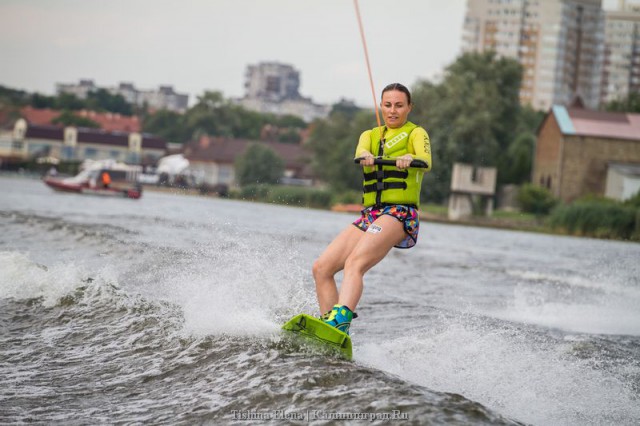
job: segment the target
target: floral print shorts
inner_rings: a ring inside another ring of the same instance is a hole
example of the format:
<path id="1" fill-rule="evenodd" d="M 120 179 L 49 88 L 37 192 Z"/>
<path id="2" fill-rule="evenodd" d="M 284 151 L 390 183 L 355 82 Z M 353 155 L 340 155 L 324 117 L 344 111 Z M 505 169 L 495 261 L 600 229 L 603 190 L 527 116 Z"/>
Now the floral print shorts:
<path id="1" fill-rule="evenodd" d="M 388 205 L 380 207 L 372 206 L 362 210 L 360 218 L 353 222 L 354 225 L 363 231 L 367 231 L 374 221 L 383 215 L 390 215 L 403 223 L 404 229 L 407 235 L 407 237 L 394 247 L 400 248 L 411 248 L 416 244 L 419 230 L 419 222 L 418 211 L 415 207 L 403 205 Z"/>

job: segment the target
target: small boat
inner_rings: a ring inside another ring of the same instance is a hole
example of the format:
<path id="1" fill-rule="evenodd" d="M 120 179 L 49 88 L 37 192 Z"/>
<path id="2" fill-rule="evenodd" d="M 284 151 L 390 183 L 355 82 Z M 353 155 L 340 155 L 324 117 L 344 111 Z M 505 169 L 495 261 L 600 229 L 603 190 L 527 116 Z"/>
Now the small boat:
<path id="1" fill-rule="evenodd" d="M 138 180 L 138 176 L 141 170 L 141 166 L 134 166 L 112 161 L 96 161 L 87 164 L 83 164 L 83 169 L 78 175 L 71 177 L 61 178 L 54 176 L 47 176 L 43 179 L 45 184 L 57 191 L 103 196 L 122 197 L 138 199 L 142 196 L 142 187 Z"/>

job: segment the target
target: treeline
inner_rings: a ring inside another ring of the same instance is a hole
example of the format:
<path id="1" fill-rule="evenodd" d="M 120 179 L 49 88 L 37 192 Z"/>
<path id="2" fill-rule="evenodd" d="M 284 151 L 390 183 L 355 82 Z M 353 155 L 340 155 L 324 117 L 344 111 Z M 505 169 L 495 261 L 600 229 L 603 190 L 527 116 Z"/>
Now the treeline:
<path id="1" fill-rule="evenodd" d="M 301 118 L 289 115 L 279 116 L 272 114 L 265 114 L 247 110 L 223 97 L 222 93 L 215 91 L 207 91 L 199 97 L 196 104 L 184 113 L 162 110 L 150 112 L 147 106 L 137 107 L 129 103 L 120 95 L 113 95 L 103 88 L 90 92 L 85 100 L 72 94 L 64 93 L 54 96 L 50 96 L 13 89 L 0 85 L 0 109 L 8 111 L 9 118 L 13 119 L 19 117 L 19 107 L 30 106 L 39 109 L 49 108 L 63 112 L 52 124 L 73 125 L 87 127 L 100 127 L 97 123 L 87 118 L 74 115 L 73 112 L 84 109 L 100 112 L 111 112 L 128 116 L 136 114 L 140 117 L 143 131 L 159 136 L 171 142 L 182 143 L 199 138 L 202 135 L 259 140 L 277 141 L 287 143 L 299 143 L 302 139 L 302 133 L 309 125 Z"/>
<path id="2" fill-rule="evenodd" d="M 57 110 L 66 111 L 91 110 L 99 112 L 110 112 L 130 116 L 138 112 L 133 105 L 127 102 L 123 96 L 116 94 L 112 94 L 105 89 L 100 89 L 89 92 L 86 99 L 81 99 L 72 94 L 64 93 L 53 96 L 44 95 L 39 93 L 30 93 L 20 90 L 12 89 L 4 86 L 0 86 L 0 106 L 18 107 L 29 106 L 39 109 L 51 108 Z"/>
<path id="3" fill-rule="evenodd" d="M 293 116 L 277 116 L 273 114 L 265 114 L 247 110 L 242 107 L 223 97 L 222 93 L 215 91 L 208 91 L 198 97 L 197 103 L 183 114 L 164 110 L 145 116 L 143 120 L 143 130 L 161 137 L 169 141 L 181 143 L 197 139 L 202 135 L 227 137 L 254 140 L 266 140 L 290 143 L 299 143 L 302 139 L 302 131 L 308 127 L 307 123 L 300 118 Z"/>

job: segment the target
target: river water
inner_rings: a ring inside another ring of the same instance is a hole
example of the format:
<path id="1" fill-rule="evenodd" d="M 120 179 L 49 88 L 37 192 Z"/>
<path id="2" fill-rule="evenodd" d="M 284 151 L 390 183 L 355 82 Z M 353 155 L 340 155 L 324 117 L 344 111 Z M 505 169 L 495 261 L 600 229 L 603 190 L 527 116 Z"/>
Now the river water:
<path id="1" fill-rule="evenodd" d="M 395 250 L 366 276 L 364 295 L 352 328 L 354 362 L 347 362 L 318 352 L 280 334 L 279 325 L 299 311 L 317 314 L 310 265 L 335 235 L 353 219 L 353 215 L 291 207 L 147 191 L 139 201 L 55 193 L 38 181 L 0 176 L 0 423 L 83 424 L 167 424 L 330 423 L 337 419 L 353 423 L 396 418 L 398 424 L 639 424 L 640 416 L 640 244 L 427 223 L 423 222 L 418 245 L 410 250 Z"/>

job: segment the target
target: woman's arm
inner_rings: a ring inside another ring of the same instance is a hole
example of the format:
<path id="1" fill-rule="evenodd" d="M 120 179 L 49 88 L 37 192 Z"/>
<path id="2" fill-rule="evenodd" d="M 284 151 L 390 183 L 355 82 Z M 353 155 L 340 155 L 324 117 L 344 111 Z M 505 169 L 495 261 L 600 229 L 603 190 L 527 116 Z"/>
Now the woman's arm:
<path id="1" fill-rule="evenodd" d="M 409 150 L 413 155 L 415 159 L 423 160 L 427 163 L 428 167 L 423 170 L 427 171 L 432 168 L 432 159 L 430 145 L 430 139 L 428 134 L 424 128 L 420 127 L 416 127 L 411 133 L 409 143 Z"/>

